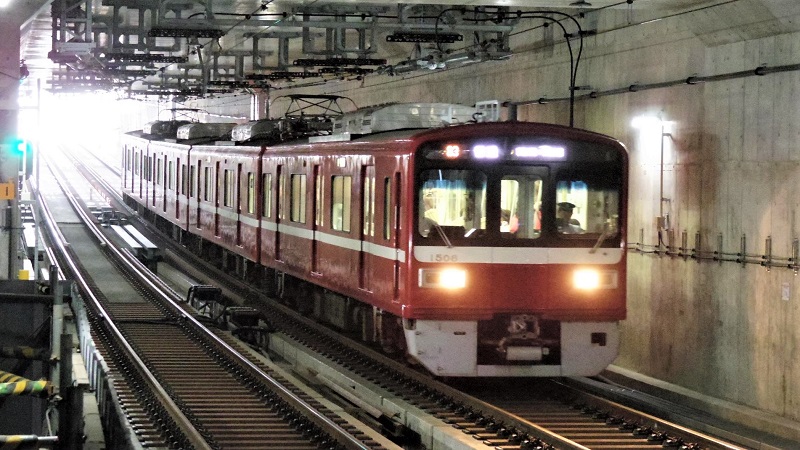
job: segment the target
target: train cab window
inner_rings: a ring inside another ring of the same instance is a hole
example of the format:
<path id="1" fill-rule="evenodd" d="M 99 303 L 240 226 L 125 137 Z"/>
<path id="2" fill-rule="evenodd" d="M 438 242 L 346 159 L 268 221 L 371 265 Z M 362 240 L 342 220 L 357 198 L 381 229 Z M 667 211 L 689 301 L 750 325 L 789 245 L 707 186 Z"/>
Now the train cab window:
<path id="1" fill-rule="evenodd" d="M 352 184 L 352 176 L 332 176 L 331 217 L 331 228 L 334 230 L 348 232 L 350 231 L 351 186 Z"/>
<path id="2" fill-rule="evenodd" d="M 618 229 L 620 201 L 619 188 L 615 186 L 609 186 L 607 180 L 579 179 L 569 179 L 556 182 L 556 224 L 559 234 L 586 234 L 588 233 L 614 235 Z"/>
<path id="3" fill-rule="evenodd" d="M 542 181 L 540 177 L 525 175 L 508 175 L 501 178 L 500 206 L 501 210 L 500 227 L 501 238 L 519 238 L 534 239 L 539 237 L 541 233 L 541 211 Z"/>
<path id="4" fill-rule="evenodd" d="M 266 218 L 271 218 L 272 202 L 272 174 L 262 174 L 262 216 Z"/>
<path id="5" fill-rule="evenodd" d="M 291 174 L 291 182 L 290 201 L 291 203 L 290 218 L 291 222 L 306 223 L 306 175 L 302 174 Z"/>
<path id="6" fill-rule="evenodd" d="M 438 169 L 423 171 L 420 175 L 420 189 L 418 193 L 419 216 L 418 233 L 424 237 L 434 237 L 453 239 L 476 237 L 482 234 L 486 229 L 486 203 L 487 179 L 484 173 L 472 170 Z"/>

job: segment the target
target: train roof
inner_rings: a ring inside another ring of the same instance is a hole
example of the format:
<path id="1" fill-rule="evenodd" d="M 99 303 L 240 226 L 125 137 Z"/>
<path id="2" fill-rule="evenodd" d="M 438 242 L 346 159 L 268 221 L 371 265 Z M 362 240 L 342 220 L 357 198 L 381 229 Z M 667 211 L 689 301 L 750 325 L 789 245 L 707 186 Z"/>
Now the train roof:
<path id="1" fill-rule="evenodd" d="M 373 106 L 344 114 L 332 121 L 333 127 L 329 128 L 330 123 L 315 123 L 294 118 L 253 121 L 238 125 L 231 130 L 226 128 L 235 139 L 225 141 L 213 136 L 214 132 L 205 133 L 211 137 L 200 137 L 184 141 L 172 139 L 168 141 L 191 145 L 224 148 L 234 154 L 237 147 L 256 147 L 278 152 L 293 150 L 310 151 L 310 145 L 322 144 L 320 148 L 336 148 L 347 152 L 345 142 L 351 143 L 352 152 L 363 151 L 359 143 L 384 143 L 389 146 L 392 142 L 413 140 L 419 143 L 431 140 L 476 138 L 482 136 L 534 136 L 539 135 L 543 138 L 564 139 L 599 143 L 625 149 L 619 141 L 609 136 L 594 132 L 555 124 L 511 121 L 505 122 L 475 122 L 483 118 L 475 107 L 442 103 L 404 103 Z M 202 129 L 209 124 L 191 124 L 179 129 Z M 169 128 L 162 124 L 160 128 Z"/>

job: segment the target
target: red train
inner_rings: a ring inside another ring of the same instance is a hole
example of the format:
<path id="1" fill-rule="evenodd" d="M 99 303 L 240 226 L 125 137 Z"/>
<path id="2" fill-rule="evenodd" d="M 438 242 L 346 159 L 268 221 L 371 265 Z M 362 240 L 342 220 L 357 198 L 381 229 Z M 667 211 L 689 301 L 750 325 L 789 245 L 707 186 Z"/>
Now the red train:
<path id="1" fill-rule="evenodd" d="M 470 122 L 475 109 L 441 104 L 412 104 L 373 108 L 340 117 L 329 135 L 286 140 L 285 130 L 299 126 L 275 121 L 239 126 L 252 133 L 260 126 L 274 137 L 258 143 L 207 142 L 184 134 L 183 139 L 165 140 L 152 131 L 127 133 L 123 151 L 125 200 L 184 242 L 242 276 L 262 282 L 265 289 L 312 316 L 392 351 L 404 352 L 436 375 L 462 377 L 595 375 L 615 359 L 619 345 L 618 322 L 626 317 L 626 218 L 628 159 L 626 150 L 617 140 L 595 133 L 556 125 L 520 122 L 467 123 L 429 128 L 444 121 Z"/>

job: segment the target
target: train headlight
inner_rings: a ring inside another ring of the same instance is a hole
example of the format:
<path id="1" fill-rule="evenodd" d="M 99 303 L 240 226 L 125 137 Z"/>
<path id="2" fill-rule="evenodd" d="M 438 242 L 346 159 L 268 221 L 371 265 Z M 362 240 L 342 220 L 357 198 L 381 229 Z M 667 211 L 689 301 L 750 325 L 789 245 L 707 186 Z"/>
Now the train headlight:
<path id="1" fill-rule="evenodd" d="M 580 290 L 593 290 L 599 288 L 600 284 L 600 275 L 599 271 L 591 269 L 582 269 L 574 271 L 573 280 L 574 287 Z"/>
<path id="2" fill-rule="evenodd" d="M 616 271 L 604 271 L 593 269 L 578 269 L 573 274 L 573 285 L 576 289 L 581 290 L 612 289 L 616 288 L 618 285 L 618 276 Z"/>
<path id="3" fill-rule="evenodd" d="M 466 281 L 467 275 L 464 269 L 449 268 L 445 269 L 419 269 L 419 287 L 432 288 L 458 289 L 466 287 Z"/>

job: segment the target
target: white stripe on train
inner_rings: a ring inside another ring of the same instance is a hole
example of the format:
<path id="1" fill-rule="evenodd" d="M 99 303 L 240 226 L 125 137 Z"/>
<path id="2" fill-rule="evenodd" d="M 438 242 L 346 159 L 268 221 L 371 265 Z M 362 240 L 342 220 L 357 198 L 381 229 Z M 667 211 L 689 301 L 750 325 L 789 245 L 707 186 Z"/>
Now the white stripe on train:
<path id="1" fill-rule="evenodd" d="M 443 246 L 416 246 L 413 251 L 414 258 L 419 262 L 432 263 L 541 265 L 542 264 L 587 264 L 610 265 L 619 263 L 624 255 L 622 248 L 601 248 L 595 253 L 589 253 L 589 248 L 535 247 L 456 247 L 450 248 Z M 253 227 L 261 227 L 269 231 L 279 232 L 309 240 L 315 239 L 320 242 L 354 251 L 363 251 L 382 258 L 406 262 L 406 252 L 395 248 L 320 231 L 315 231 L 289 224 L 257 219 L 246 215 L 240 215 L 224 208 L 218 208 L 201 202 L 201 210 L 212 214 L 216 213 L 228 220 L 241 220 L 243 224 Z M 193 199 L 191 208 L 198 203 Z"/>

